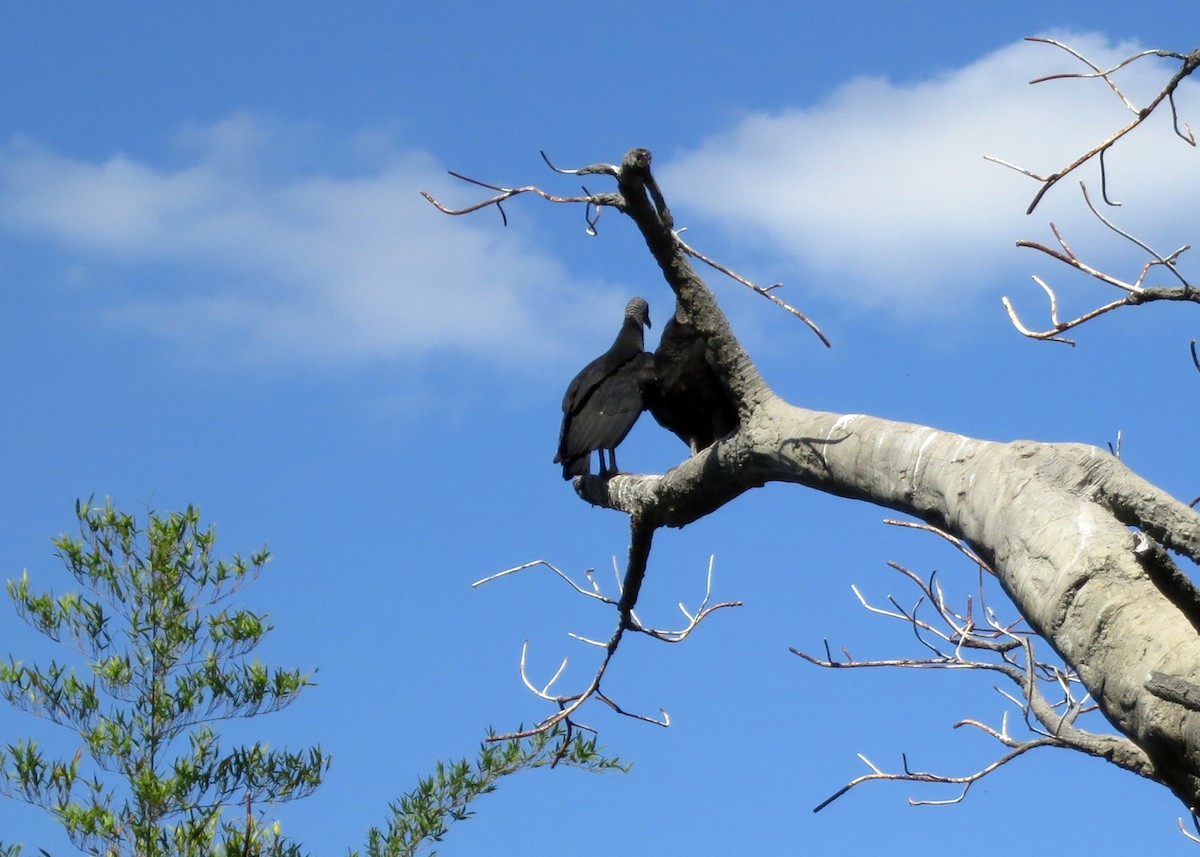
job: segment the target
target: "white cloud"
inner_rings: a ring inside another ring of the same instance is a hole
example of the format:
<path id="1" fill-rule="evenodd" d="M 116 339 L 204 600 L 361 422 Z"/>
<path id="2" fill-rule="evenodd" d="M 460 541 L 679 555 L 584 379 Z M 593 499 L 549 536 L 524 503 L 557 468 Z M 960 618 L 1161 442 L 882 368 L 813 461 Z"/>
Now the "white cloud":
<path id="1" fill-rule="evenodd" d="M 437 213 L 418 194 L 419 189 L 445 187 L 444 170 L 421 152 L 392 150 L 372 171 L 352 177 L 316 174 L 278 165 L 305 145 L 288 136 L 311 134 L 311 129 L 280 128 L 242 114 L 211 127 L 186 129 L 179 137 L 190 163 L 167 170 L 117 154 L 99 163 L 69 158 L 22 140 L 0 149 L 0 220 L 8 230 L 50 238 L 72 251 L 71 270 L 92 262 L 117 265 L 137 286 L 108 297 L 109 316 L 192 346 L 250 357 L 326 361 L 418 355 L 443 348 L 465 348 L 516 361 L 558 350 L 554 318 L 593 316 L 597 303 L 612 304 L 605 290 L 574 283 L 554 257 L 533 247 L 519 226 L 503 229 L 495 217 L 451 218 Z"/>
<path id="2" fill-rule="evenodd" d="M 1012 247 L 1017 238 L 1051 239 L 1046 223 L 1052 219 L 1082 235 L 1094 235 L 1097 228 L 1081 202 L 1077 180 L 1064 180 L 1029 219 L 1023 213 L 1038 187 L 1032 179 L 984 160 L 990 154 L 1039 172 L 1052 173 L 1133 118 L 1101 80 L 1060 80 L 1029 86 L 1032 77 L 1084 69 L 1067 54 L 1047 45 L 1020 42 L 927 80 L 900 84 L 877 78 L 854 79 L 812 106 L 748 115 L 728 132 L 715 137 L 660 170 L 660 179 L 679 213 L 696 214 L 727 229 L 736 240 L 773 253 L 787 266 L 803 266 L 812 288 L 834 293 L 838 299 L 918 311 L 985 287 L 994 294 L 1001 272 L 1009 281 L 1044 263 Z M 1167 115 L 1135 133 L 1108 157 L 1113 196 L 1127 204 L 1112 215 L 1142 227 L 1162 226 L 1198 201 L 1197 152 L 1172 135 Z M 1144 104 L 1178 67 L 1147 58 L 1123 70 L 1118 79 L 1135 103 Z M 1135 51 L 1133 44 L 1111 45 L 1098 36 L 1066 36 L 1065 41 L 1099 63 L 1113 62 Z M 1099 173 L 1094 165 L 1080 173 L 1099 197 Z"/>
<path id="3" fill-rule="evenodd" d="M 211 354 L 321 362 L 420 356 L 444 349 L 467 349 L 492 358 L 530 361 L 577 347 L 562 331 L 562 319 L 577 318 L 600 335 L 627 295 L 599 283 L 580 284 L 520 221 L 504 229 L 495 216 L 452 218 L 435 213 L 416 191 L 448 187 L 443 168 L 423 152 L 403 150 L 376 134 L 351 142 L 372 166 L 350 174 L 312 167 L 323 136 L 314 126 L 278 126 L 260 117 L 236 115 L 213 125 L 184 128 L 176 136 L 177 161 L 168 167 L 118 153 L 101 161 L 68 157 L 26 140 L 0 146 L 0 226 L 63 246 L 62 277 L 81 284 L 127 283 L 99 296 L 110 318 Z M 704 250 L 703 220 L 720 224 L 746 252 L 765 251 L 785 268 L 789 287 L 821 290 L 837 300 L 917 311 L 980 291 L 1036 294 L 1026 275 L 1056 271 L 1051 262 L 1012 247 L 1017 238 L 1049 239 L 1045 221 L 1055 218 L 1084 252 L 1091 223 L 1071 181 L 1052 193 L 1034 219 L 1022 214 L 1037 187 L 1030 179 L 982 159 L 988 153 L 1046 172 L 1058 167 L 1130 119 L 1102 81 L 1059 81 L 1030 87 L 1031 76 L 1079 68 L 1068 54 L 1021 42 L 927 80 L 900 84 L 874 78 L 855 79 L 810 106 L 747 116 L 728 132 L 659 167 L 659 177 L 691 241 Z M 1200 203 L 1196 151 L 1176 140 L 1164 115 L 1155 127 L 1139 129 L 1109 157 L 1113 194 L 1129 204 L 1114 215 L 1169 251 L 1193 236 L 1172 217 Z M 1119 78 L 1141 104 L 1174 69 L 1150 59 L 1130 66 Z M 1087 55 L 1106 63 L 1135 49 L 1090 36 L 1070 39 Z M 1112 247 L 1111 235 L 1094 246 Z"/>

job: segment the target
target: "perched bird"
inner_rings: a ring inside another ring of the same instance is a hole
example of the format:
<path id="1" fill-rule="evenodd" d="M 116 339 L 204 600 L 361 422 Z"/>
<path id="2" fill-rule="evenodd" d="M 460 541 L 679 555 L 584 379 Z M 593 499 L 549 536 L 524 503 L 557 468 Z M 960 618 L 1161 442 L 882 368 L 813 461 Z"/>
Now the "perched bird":
<path id="1" fill-rule="evenodd" d="M 644 406 L 661 426 L 673 432 L 695 453 L 735 430 L 739 423 L 736 407 L 728 391 L 706 358 L 707 341 L 687 319 L 681 307 L 677 304 L 676 313 L 664 328 L 659 345 L 649 361 L 645 362 L 639 374 L 639 385 Z"/>
<path id="2" fill-rule="evenodd" d="M 562 403 L 563 417 L 558 450 L 553 462 L 563 464 L 563 479 L 589 474 L 591 451 L 599 451 L 601 476 L 617 472 L 615 449 L 627 435 L 643 410 L 637 374 L 650 357 L 644 350 L 643 326 L 651 327 L 647 302 L 638 296 L 628 301 L 620 331 L 610 348 L 583 368 L 570 383 Z M 609 452 L 609 463 L 606 468 L 604 450 Z"/>

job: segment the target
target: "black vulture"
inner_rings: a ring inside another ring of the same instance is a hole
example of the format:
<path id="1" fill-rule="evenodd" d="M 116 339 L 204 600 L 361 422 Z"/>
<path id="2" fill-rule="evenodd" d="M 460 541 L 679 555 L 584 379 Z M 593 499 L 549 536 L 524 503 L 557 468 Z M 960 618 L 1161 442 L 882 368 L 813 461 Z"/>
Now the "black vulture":
<path id="1" fill-rule="evenodd" d="M 570 383 L 562 403 L 563 417 L 558 450 L 553 462 L 563 464 L 563 479 L 590 473 L 590 455 L 593 450 L 599 451 L 601 475 L 617 472 L 615 449 L 630 431 L 643 409 L 637 374 L 650 357 L 644 350 L 643 326 L 650 327 L 647 301 L 637 296 L 627 303 L 620 331 L 610 348 L 583 368 Z M 610 464 L 606 467 L 604 450 L 609 452 Z"/>
<path id="2" fill-rule="evenodd" d="M 695 453 L 735 430 L 739 423 L 736 408 L 728 391 L 706 358 L 707 341 L 686 318 L 678 304 L 675 314 L 664 327 L 659 345 L 650 361 L 646 361 L 638 377 L 644 405 L 661 426 L 673 432 Z"/>

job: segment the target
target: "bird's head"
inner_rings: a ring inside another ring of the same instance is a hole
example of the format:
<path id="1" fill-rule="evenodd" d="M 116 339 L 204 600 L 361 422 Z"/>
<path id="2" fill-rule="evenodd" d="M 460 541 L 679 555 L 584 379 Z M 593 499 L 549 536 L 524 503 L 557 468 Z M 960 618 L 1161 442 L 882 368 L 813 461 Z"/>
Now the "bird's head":
<path id="1" fill-rule="evenodd" d="M 625 317 L 638 323 L 648 328 L 652 327 L 649 315 L 648 304 L 646 300 L 640 297 L 634 297 L 628 303 L 625 310 Z"/>

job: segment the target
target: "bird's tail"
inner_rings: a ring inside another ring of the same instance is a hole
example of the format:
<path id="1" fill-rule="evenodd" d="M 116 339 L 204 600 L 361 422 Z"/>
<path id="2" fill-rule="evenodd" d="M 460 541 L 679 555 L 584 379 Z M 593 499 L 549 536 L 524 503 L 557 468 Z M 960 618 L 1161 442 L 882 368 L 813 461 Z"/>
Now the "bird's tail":
<path id="1" fill-rule="evenodd" d="M 560 455 L 556 455 L 554 459 L 554 463 L 561 463 L 563 468 L 563 476 L 564 480 L 569 480 L 576 476 L 588 475 L 590 472 L 590 452 L 570 458 L 564 459 Z"/>

